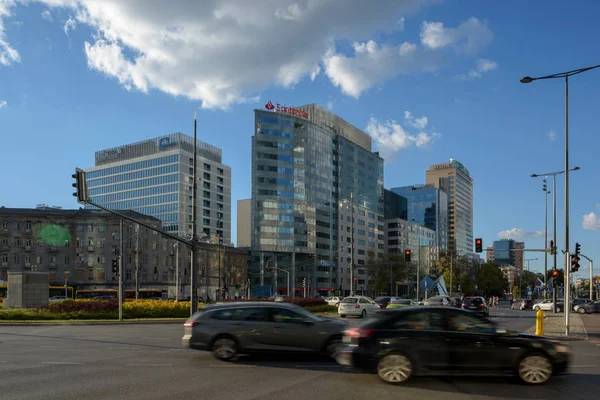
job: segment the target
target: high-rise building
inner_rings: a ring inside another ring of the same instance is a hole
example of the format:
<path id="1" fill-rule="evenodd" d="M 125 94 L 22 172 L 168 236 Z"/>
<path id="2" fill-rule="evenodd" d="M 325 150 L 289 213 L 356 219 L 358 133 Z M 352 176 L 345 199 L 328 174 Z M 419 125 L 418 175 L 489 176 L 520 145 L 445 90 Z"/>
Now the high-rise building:
<path id="1" fill-rule="evenodd" d="M 236 246 L 240 248 L 250 248 L 251 244 L 251 199 L 237 200 L 237 237 Z"/>
<path id="2" fill-rule="evenodd" d="M 518 242 L 512 239 L 502 239 L 504 240 L 494 241 L 492 246 L 487 248 L 487 260 L 491 261 L 500 266 L 511 266 L 515 267 L 517 271 L 522 272 L 524 263 L 524 252 L 522 251 L 525 247 L 525 242 Z"/>
<path id="3" fill-rule="evenodd" d="M 426 171 L 426 182 L 447 193 L 448 199 L 448 249 L 455 252 L 460 255 L 472 254 L 474 245 L 473 238 L 473 181 L 467 169 L 460 162 L 451 159 L 449 162 L 441 164 L 431 165 L 429 170 Z"/>
<path id="4" fill-rule="evenodd" d="M 371 137 L 332 113 L 314 104 L 296 108 L 274 105 L 270 101 L 264 110 L 255 110 L 255 127 L 252 139 L 252 243 L 251 280 L 254 285 L 274 285 L 280 293 L 285 293 L 286 277 L 278 268 L 289 270 L 291 283 L 296 289 L 291 295 L 302 293 L 304 283 L 312 294 L 325 294 L 341 288 L 347 293 L 350 288 L 350 264 L 354 264 L 354 273 L 362 282 L 357 291 L 368 291 L 368 270 L 360 267 L 368 258 L 384 251 L 383 232 L 383 159 L 371 151 Z"/>
<path id="5" fill-rule="evenodd" d="M 438 259 L 437 234 L 435 230 L 424 227 L 418 223 L 398 218 L 385 219 L 385 249 L 386 253 L 402 253 L 406 250 L 411 250 L 411 262 L 421 266 L 421 272 L 425 274 L 435 273 L 435 263 Z"/>
<path id="6" fill-rule="evenodd" d="M 165 230 L 190 239 L 192 231 L 192 202 L 193 184 L 192 180 L 194 145 L 193 138 L 182 133 L 174 133 L 168 135 L 95 152 L 95 166 L 86 170 L 88 186 L 92 201 L 109 209 L 129 209 L 158 218 L 162 221 Z M 198 140 L 196 144 L 198 185 L 197 194 L 197 225 L 199 238 L 219 233 L 227 244 L 231 239 L 231 169 L 222 163 L 222 154 L 220 149 Z"/>
<path id="7" fill-rule="evenodd" d="M 408 204 L 406 198 L 397 194 L 390 190 L 384 189 L 384 219 L 393 219 L 398 218 L 402 219 L 407 220 L 407 216 Z"/>
<path id="8" fill-rule="evenodd" d="M 396 194 L 401 196 L 407 200 L 407 210 L 405 219 L 409 221 L 413 221 L 422 226 L 436 232 L 437 244 L 440 250 L 446 250 L 448 247 L 448 198 L 445 192 L 430 184 L 425 185 L 417 185 L 392 188 L 391 191 Z"/>

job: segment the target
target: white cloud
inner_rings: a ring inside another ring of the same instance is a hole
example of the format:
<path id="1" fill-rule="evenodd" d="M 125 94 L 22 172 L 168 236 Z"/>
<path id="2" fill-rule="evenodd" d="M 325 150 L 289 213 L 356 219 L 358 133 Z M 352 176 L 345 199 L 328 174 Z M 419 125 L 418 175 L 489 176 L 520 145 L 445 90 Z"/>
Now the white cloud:
<path id="1" fill-rule="evenodd" d="M 7 106 L 7 101 L 0 101 L 0 109 L 1 109 Z"/>
<path id="2" fill-rule="evenodd" d="M 428 120 L 429 119 L 425 116 L 418 118 L 415 119 L 411 112 L 409 111 L 405 111 L 404 114 L 405 119 L 408 124 L 413 127 L 419 129 L 423 129 L 427 126 Z"/>
<path id="3" fill-rule="evenodd" d="M 327 109 L 331 111 L 333 109 L 334 105 L 335 104 L 331 101 L 328 101 L 326 107 L 327 105 Z"/>
<path id="4" fill-rule="evenodd" d="M 380 45 L 372 40 L 362 43 L 354 43 L 354 58 L 332 52 L 324 57 L 325 72 L 335 86 L 340 87 L 343 93 L 358 98 L 366 90 L 400 74 L 407 74 L 421 72 L 432 72 L 437 70 L 442 60 L 441 54 L 423 51 L 414 44 L 406 42 L 398 46 Z"/>
<path id="5" fill-rule="evenodd" d="M 41 15 L 43 19 L 49 22 L 52 22 L 53 20 L 50 10 L 46 9 L 48 10 L 44 10 Z"/>
<path id="6" fill-rule="evenodd" d="M 406 18 L 402 17 L 398 20 L 397 25 L 398 30 L 403 31 L 404 31 L 405 27 L 405 19 Z"/>
<path id="7" fill-rule="evenodd" d="M 491 41 L 492 34 L 484 23 L 473 18 L 455 28 L 442 28 L 443 45 L 433 45 L 423 34 L 425 47 L 412 43 L 378 43 L 367 39 L 403 29 L 404 21 L 425 5 L 439 2 L 435 0 L 383 0 L 375 2 L 355 2 L 350 8 L 346 0 L 317 1 L 313 0 L 208 0 L 193 2 L 170 2 L 168 9 L 158 3 L 145 0 L 22 0 L 43 3 L 54 13 L 57 8 L 70 15 L 62 29 L 68 35 L 79 25 L 85 24 L 93 33 L 83 46 L 89 68 L 117 81 L 127 89 L 145 92 L 156 90 L 198 101 L 206 108 L 227 108 L 233 104 L 254 100 L 263 88 L 273 85 L 291 87 L 304 80 L 315 79 L 322 73 L 345 94 L 356 97 L 366 90 L 401 74 L 432 72 L 440 68 L 447 56 L 446 51 L 433 51 L 450 45 L 457 52 L 475 52 Z M 354 43 L 353 54 L 338 52 L 339 43 Z M 12 49 L 11 58 L 0 58 L 3 64 L 18 60 L 18 53 Z M 7 11 L 15 4 L 13 0 L 0 0 Z M 0 30 L 0 52 L 8 44 Z"/>
<path id="8" fill-rule="evenodd" d="M 66 35 L 68 36 L 69 34 L 69 30 L 75 30 L 77 24 L 75 20 L 72 16 L 69 16 L 68 20 L 65 23 L 63 29 Z"/>
<path id="9" fill-rule="evenodd" d="M 548 134 L 548 137 L 550 141 L 554 141 L 556 140 L 556 136 L 557 136 L 555 132 L 554 131 L 550 131 Z"/>
<path id="10" fill-rule="evenodd" d="M 600 230 L 600 216 L 599 216 L 593 212 L 590 213 L 585 215 L 583 215 L 582 228 L 588 230 Z"/>
<path id="11" fill-rule="evenodd" d="M 530 238 L 535 237 L 544 237 L 544 230 L 532 231 L 527 231 L 520 228 L 513 228 L 509 230 L 500 231 L 497 236 L 501 239 L 510 239 L 521 240 L 530 237 Z"/>
<path id="12" fill-rule="evenodd" d="M 458 53 L 474 54 L 489 44 L 493 38 L 493 34 L 485 23 L 476 18 L 472 17 L 470 19 L 462 23 L 456 28 L 445 28 L 443 22 L 423 22 L 420 35 L 422 44 L 429 49 L 435 50 L 450 46 Z"/>
<path id="13" fill-rule="evenodd" d="M 485 59 L 478 59 L 476 63 L 476 67 L 470 70 L 468 74 L 462 74 L 455 77 L 460 80 L 470 80 L 482 78 L 482 74 L 493 70 L 499 67 L 497 63 L 493 61 Z"/>
<path id="14" fill-rule="evenodd" d="M 15 6 L 15 2 L 12 0 L 0 0 L 0 65 L 8 66 L 21 60 L 18 51 L 13 48 L 9 43 L 7 39 L 6 35 L 4 31 L 4 27 L 3 18 L 12 16 L 11 9 Z"/>
<path id="15" fill-rule="evenodd" d="M 377 119 L 371 115 L 365 131 L 372 137 L 376 144 L 379 152 L 382 153 L 382 157 L 389 160 L 398 151 L 412 147 L 413 145 L 418 148 L 424 148 L 430 146 L 436 138 L 440 137 L 440 134 L 433 132 L 432 133 L 420 132 L 416 134 L 411 134 L 404 129 L 404 127 L 393 120 L 389 120 L 384 122 Z"/>

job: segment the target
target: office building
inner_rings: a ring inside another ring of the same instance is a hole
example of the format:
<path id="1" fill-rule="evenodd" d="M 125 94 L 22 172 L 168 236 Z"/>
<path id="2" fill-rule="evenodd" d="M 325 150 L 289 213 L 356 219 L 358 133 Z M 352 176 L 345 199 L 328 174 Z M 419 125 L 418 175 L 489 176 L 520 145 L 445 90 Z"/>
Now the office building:
<path id="1" fill-rule="evenodd" d="M 109 209 L 129 209 L 158 218 L 162 221 L 165 230 L 187 238 L 191 238 L 192 228 L 192 183 L 194 144 L 193 138 L 182 133 L 174 133 L 168 135 L 95 152 L 95 166 L 86 170 L 89 192 L 92 201 Z M 221 149 L 197 140 L 197 175 L 199 179 L 197 193 L 197 225 L 199 239 L 216 233 L 222 236 L 226 244 L 231 241 L 231 169 L 222 163 Z"/>
<path id="2" fill-rule="evenodd" d="M 404 220 L 408 220 L 408 204 L 406 198 L 397 194 L 390 190 L 384 189 L 384 219 L 394 219 L 399 218 Z"/>
<path id="3" fill-rule="evenodd" d="M 465 255 L 472 254 L 474 249 L 473 232 L 473 181 L 467 169 L 460 162 L 451 159 L 449 162 L 441 164 L 431 165 L 429 170 L 426 171 L 426 183 L 431 185 L 446 192 L 448 199 L 448 249 L 460 255 Z"/>
<path id="4" fill-rule="evenodd" d="M 406 220 L 415 222 L 419 225 L 436 232 L 437 244 L 440 250 L 447 250 L 448 246 L 448 198 L 446 193 L 431 184 L 391 188 L 391 192 L 401 196 L 407 200 Z"/>
<path id="5" fill-rule="evenodd" d="M 435 266 L 439 252 L 437 244 L 437 231 L 422 226 L 418 223 L 398 218 L 393 218 L 384 220 L 385 232 L 385 253 L 404 253 L 405 250 L 411 250 L 411 263 L 421 266 L 421 273 L 426 274 L 434 274 L 437 272 Z"/>
<path id="6" fill-rule="evenodd" d="M 519 272 L 523 272 L 524 260 L 524 251 L 522 251 L 525 247 L 525 242 L 518 242 L 512 239 L 502 239 L 504 240 L 494 241 L 492 246 L 487 248 L 487 260 L 493 262 L 499 266 L 513 266 Z"/>
<path id="7" fill-rule="evenodd" d="M 355 273 L 364 282 L 360 290 L 368 291 L 368 269 L 356 267 L 365 264 L 368 257 L 383 253 L 383 159 L 371 151 L 371 137 L 332 113 L 315 104 L 294 108 L 268 102 L 265 110 L 255 110 L 255 127 L 252 139 L 252 201 L 251 205 L 252 243 L 251 280 L 254 285 L 274 285 L 281 292 L 285 292 L 286 275 L 276 267 L 290 270 L 292 286 L 296 288 L 291 295 L 302 294 L 304 281 L 312 293 L 325 295 L 340 288 L 347 293 L 350 289 L 350 263 L 354 263 Z M 352 231 L 352 214 L 354 214 L 354 235 Z"/>
<path id="8" fill-rule="evenodd" d="M 251 248 L 251 199 L 237 200 L 237 235 L 236 246 L 239 248 Z"/>
<path id="9" fill-rule="evenodd" d="M 0 280 L 6 281 L 9 271 L 33 271 L 48 272 L 50 286 L 62 286 L 66 283 L 76 290 L 103 289 L 116 289 L 118 285 L 117 275 L 112 269 L 112 261 L 116 260 L 122 248 L 125 289 L 155 289 L 167 292 L 170 297 L 174 297 L 178 288 L 181 296 L 190 296 L 190 252 L 188 247 L 148 229 L 127 221 L 123 221 L 123 240 L 121 241 L 121 219 L 113 214 L 98 210 L 65 210 L 54 208 L 41 207 L 36 209 L 0 208 Z M 225 245 L 218 245 L 218 240 L 213 243 L 202 242 L 198 244 L 198 294 L 205 297 L 207 292 L 212 300 L 223 293 L 217 288 L 227 287 L 229 296 L 246 295 L 248 252 Z M 127 210 L 120 210 L 124 215 L 159 229 L 163 226 L 159 219 Z"/>

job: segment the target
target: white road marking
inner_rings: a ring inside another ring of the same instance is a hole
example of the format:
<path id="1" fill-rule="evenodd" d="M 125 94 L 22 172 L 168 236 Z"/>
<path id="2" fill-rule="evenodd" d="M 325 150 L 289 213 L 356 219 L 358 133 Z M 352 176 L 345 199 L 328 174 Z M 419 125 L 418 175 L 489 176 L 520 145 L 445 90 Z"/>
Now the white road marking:
<path id="1" fill-rule="evenodd" d="M 51 361 L 44 361 L 46 362 L 42 362 L 42 364 L 53 365 L 83 365 L 86 363 L 76 362 L 69 362 Z"/>
<path id="2" fill-rule="evenodd" d="M 130 364 L 126 364 L 126 366 L 132 366 L 143 367 L 141 366 L 148 367 L 170 367 L 174 365 L 172 364 L 162 364 L 144 363 L 134 363 Z"/>
<path id="3" fill-rule="evenodd" d="M 342 368 L 342 366 L 340 365 L 295 365 L 296 368 Z"/>
<path id="4" fill-rule="evenodd" d="M 39 347 L 46 348 L 64 348 L 69 346 L 61 345 L 42 345 Z"/>
<path id="5" fill-rule="evenodd" d="M 254 368 L 257 366 L 253 365 L 244 365 L 226 364 L 212 364 L 208 366 L 210 367 L 214 367 L 231 368 Z"/>
<path id="6" fill-rule="evenodd" d="M 571 366 L 571 368 L 591 368 L 598 367 L 598 365 L 575 365 Z"/>
<path id="7" fill-rule="evenodd" d="M 8 361 L 6 361 L 0 360 L 0 363 L 8 363 Z"/>
<path id="8" fill-rule="evenodd" d="M 142 337 L 139 339 L 144 340 L 167 340 L 171 338 L 163 337 Z"/>

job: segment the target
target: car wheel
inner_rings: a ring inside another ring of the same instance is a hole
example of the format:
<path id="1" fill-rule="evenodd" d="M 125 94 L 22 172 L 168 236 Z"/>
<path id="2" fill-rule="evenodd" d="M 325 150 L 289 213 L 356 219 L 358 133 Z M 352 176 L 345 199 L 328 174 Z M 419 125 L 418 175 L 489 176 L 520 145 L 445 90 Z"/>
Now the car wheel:
<path id="1" fill-rule="evenodd" d="M 345 315 L 340 315 L 341 318 L 345 318 L 347 316 Z"/>
<path id="2" fill-rule="evenodd" d="M 360 316 L 360 318 L 362 318 L 366 317 L 367 313 L 366 310 L 363 310 Z"/>
<path id="3" fill-rule="evenodd" d="M 552 365 L 549 359 L 542 354 L 528 354 L 520 362 L 518 368 L 518 373 L 521 380 L 528 384 L 535 385 L 542 384 L 549 380 L 552 375 Z"/>
<path id="4" fill-rule="evenodd" d="M 236 355 L 238 351 L 237 345 L 235 341 L 230 337 L 221 337 L 216 339 L 212 346 L 212 352 L 215 357 L 223 361 L 229 361 L 233 359 Z"/>
<path id="5" fill-rule="evenodd" d="M 384 381 L 391 384 L 398 384 L 406 382 L 412 375 L 413 368 L 412 363 L 407 357 L 401 354 L 389 354 L 380 359 L 377 366 L 377 372 L 380 378 Z"/>
<path id="6" fill-rule="evenodd" d="M 538 306 L 534 306 L 533 308 L 534 309 L 532 310 L 537 312 L 540 308 Z"/>
<path id="7" fill-rule="evenodd" d="M 586 310 L 582 307 L 581 306 L 578 310 L 578 313 L 581 314 L 585 314 L 586 312 Z"/>
<path id="8" fill-rule="evenodd" d="M 330 357 L 335 360 L 338 354 L 339 349 L 342 344 L 342 338 L 338 336 L 339 337 L 334 337 L 330 339 L 327 343 L 325 347 L 325 353 Z"/>

